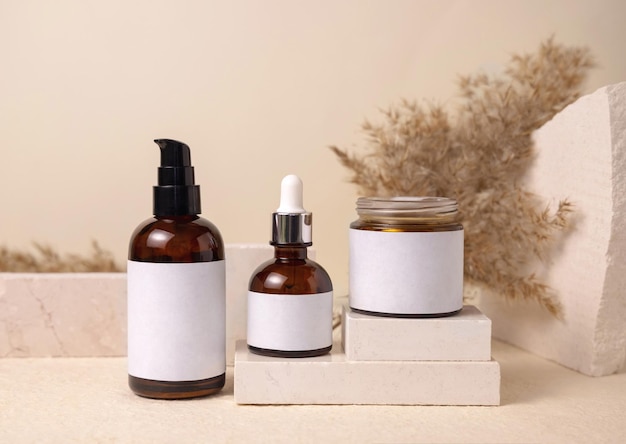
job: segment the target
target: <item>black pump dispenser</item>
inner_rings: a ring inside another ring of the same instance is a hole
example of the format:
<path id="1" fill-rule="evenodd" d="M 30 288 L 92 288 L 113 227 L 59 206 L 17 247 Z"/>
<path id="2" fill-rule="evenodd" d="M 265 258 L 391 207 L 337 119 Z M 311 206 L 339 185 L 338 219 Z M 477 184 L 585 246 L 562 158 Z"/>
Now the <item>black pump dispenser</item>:
<path id="1" fill-rule="evenodd" d="M 153 187 L 154 202 L 153 211 L 155 216 L 169 216 L 196 215 L 201 213 L 200 194 L 200 187 L 195 184 L 194 169 L 191 164 L 190 149 L 186 144 L 175 140 L 165 139 L 154 140 L 161 150 L 161 164 L 158 170 L 158 185 Z"/>

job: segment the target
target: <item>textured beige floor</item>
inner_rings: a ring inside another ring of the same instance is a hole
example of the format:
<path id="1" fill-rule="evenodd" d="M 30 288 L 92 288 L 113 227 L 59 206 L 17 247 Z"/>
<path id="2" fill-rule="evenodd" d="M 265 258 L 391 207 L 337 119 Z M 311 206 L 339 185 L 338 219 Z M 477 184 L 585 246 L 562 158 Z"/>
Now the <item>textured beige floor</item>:
<path id="1" fill-rule="evenodd" d="M 238 406 L 233 401 L 232 368 L 224 391 L 216 397 L 187 401 L 158 401 L 143 399 L 132 394 L 126 387 L 126 360 L 122 358 L 46 358 L 0 359 L 0 443 L 42 442 L 62 443 L 73 442 L 173 442 L 232 442 L 236 443 L 259 442 L 359 442 L 548 442 L 608 442 L 623 443 L 626 435 L 626 373 L 599 378 L 587 377 L 502 343 L 494 342 L 493 355 L 502 365 L 502 406 L 496 407 L 323 406 Z"/>

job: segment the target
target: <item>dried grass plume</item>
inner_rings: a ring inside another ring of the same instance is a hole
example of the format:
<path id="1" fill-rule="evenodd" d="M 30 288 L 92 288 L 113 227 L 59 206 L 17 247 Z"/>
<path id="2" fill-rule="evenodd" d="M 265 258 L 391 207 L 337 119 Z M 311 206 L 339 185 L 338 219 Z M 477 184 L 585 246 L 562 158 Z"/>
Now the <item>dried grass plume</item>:
<path id="1" fill-rule="evenodd" d="M 87 255 L 69 254 L 61 255 L 48 245 L 34 243 L 35 252 L 10 249 L 4 246 L 0 246 L 0 272 L 119 272 L 124 270 L 114 261 L 112 253 L 101 248 L 97 242 L 93 241 L 91 253 Z"/>
<path id="2" fill-rule="evenodd" d="M 465 278 L 468 283 L 489 288 L 506 298 L 535 300 L 556 317 L 562 316 L 562 308 L 557 295 L 527 268 L 537 258 L 544 259 L 557 238 L 556 234 L 567 228 L 572 205 L 565 199 L 555 208 L 550 208 L 543 199 L 524 189 L 520 180 L 531 167 L 533 156 L 532 133 L 580 96 L 583 82 L 594 62 L 588 49 L 559 45 L 551 38 L 543 43 L 535 54 L 513 55 L 501 77 L 481 74 L 460 77 L 458 82 L 460 106 L 451 113 L 441 106 L 405 100 L 384 110 L 382 123 L 376 124 L 367 121 L 361 126 L 366 138 L 366 151 L 362 154 L 352 154 L 335 146 L 330 147 L 343 165 L 351 171 L 351 181 L 358 186 L 359 193 L 366 196 L 444 196 L 458 199 L 460 220 L 465 228 Z"/>

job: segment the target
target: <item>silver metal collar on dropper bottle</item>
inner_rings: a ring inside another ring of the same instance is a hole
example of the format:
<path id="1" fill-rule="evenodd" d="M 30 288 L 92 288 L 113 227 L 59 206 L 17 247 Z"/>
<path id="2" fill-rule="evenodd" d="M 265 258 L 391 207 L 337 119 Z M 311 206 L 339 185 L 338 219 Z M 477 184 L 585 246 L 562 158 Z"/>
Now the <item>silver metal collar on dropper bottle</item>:
<path id="1" fill-rule="evenodd" d="M 300 178 L 295 175 L 289 175 L 284 177 L 281 183 L 281 196 L 279 208 L 272 215 L 272 236 L 271 245 L 291 245 L 308 246 L 312 245 L 312 214 L 303 208 L 303 184 Z"/>

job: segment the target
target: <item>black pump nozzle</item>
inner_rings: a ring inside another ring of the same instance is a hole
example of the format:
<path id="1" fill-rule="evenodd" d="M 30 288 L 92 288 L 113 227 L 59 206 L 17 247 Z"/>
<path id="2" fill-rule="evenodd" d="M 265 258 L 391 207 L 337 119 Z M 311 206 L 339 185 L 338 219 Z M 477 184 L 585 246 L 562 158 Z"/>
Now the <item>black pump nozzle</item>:
<path id="1" fill-rule="evenodd" d="M 161 164 L 158 170 L 158 185 L 154 187 L 154 216 L 196 215 L 201 213 L 200 196 L 200 190 L 194 179 L 194 169 L 191 165 L 190 148 L 185 144 L 176 140 L 164 139 L 155 140 L 161 151 Z"/>

